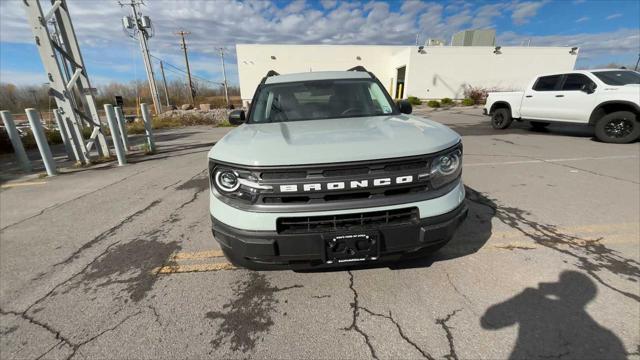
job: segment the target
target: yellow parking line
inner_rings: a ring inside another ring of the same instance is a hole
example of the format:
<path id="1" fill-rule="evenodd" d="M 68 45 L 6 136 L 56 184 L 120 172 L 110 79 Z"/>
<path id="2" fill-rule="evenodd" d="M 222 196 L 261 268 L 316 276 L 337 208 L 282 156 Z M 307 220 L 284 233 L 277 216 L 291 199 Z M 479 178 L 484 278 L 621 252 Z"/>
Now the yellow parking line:
<path id="1" fill-rule="evenodd" d="M 172 259 L 179 260 L 192 259 L 196 259 L 215 258 L 224 256 L 221 250 L 205 250 L 207 251 L 191 252 L 181 252 L 176 254 Z"/>
<path id="2" fill-rule="evenodd" d="M 45 182 L 24 182 L 20 183 L 12 183 L 1 185 L 0 188 L 8 188 L 25 186 L 38 185 L 42 185 L 47 183 Z"/>
<path id="3" fill-rule="evenodd" d="M 179 264 L 164 266 L 160 268 L 155 269 L 154 272 L 158 274 L 171 274 L 176 273 L 199 272 L 217 271 L 224 270 L 231 270 L 236 268 L 233 265 L 227 262 L 222 263 L 213 263 L 197 264 L 179 265 Z"/>

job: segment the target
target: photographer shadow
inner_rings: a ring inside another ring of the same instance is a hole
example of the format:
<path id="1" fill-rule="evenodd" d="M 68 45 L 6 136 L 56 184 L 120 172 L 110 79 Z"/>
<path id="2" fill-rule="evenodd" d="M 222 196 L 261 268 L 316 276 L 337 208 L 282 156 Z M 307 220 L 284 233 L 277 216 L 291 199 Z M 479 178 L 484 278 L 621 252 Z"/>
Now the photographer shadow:
<path id="1" fill-rule="evenodd" d="M 567 358 L 580 359 L 627 359 L 626 352 L 622 343 L 614 333 L 598 324 L 586 311 L 585 306 L 597 295 L 597 286 L 586 275 L 575 271 L 563 271 L 556 283 L 540 283 L 537 288 L 527 288 L 519 294 L 504 302 L 494 305 L 487 309 L 480 322 L 483 329 L 496 330 L 518 324 L 518 337 L 509 359 Z"/>

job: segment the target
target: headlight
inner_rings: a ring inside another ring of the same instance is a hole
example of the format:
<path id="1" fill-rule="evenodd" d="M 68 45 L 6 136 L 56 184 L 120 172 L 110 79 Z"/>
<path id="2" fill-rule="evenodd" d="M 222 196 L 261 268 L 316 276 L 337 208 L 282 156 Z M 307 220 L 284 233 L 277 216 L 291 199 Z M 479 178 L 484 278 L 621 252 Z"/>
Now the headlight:
<path id="1" fill-rule="evenodd" d="M 432 167 L 432 173 L 438 173 L 442 175 L 450 175 L 457 171 L 460 166 L 461 160 L 461 154 L 459 150 L 454 151 L 454 152 L 440 156 L 434 160 Z"/>
<path id="2" fill-rule="evenodd" d="M 249 170 L 234 168 L 225 165 L 217 164 L 210 160 L 209 164 L 211 184 L 218 196 L 222 196 L 239 200 L 246 202 L 252 203 L 256 201 L 261 193 L 265 192 L 272 191 L 272 186 L 260 183 L 259 175 Z"/>
<path id="3" fill-rule="evenodd" d="M 240 183 L 238 177 L 236 173 L 230 170 L 224 170 L 220 171 L 216 171 L 215 178 L 215 182 L 218 188 L 223 191 L 227 192 L 231 192 L 235 191 L 240 187 Z"/>
<path id="4" fill-rule="evenodd" d="M 431 164 L 430 177 L 433 188 L 438 188 L 452 182 L 460 176 L 462 168 L 462 152 L 461 148 L 457 148 L 457 149 L 434 158 Z"/>

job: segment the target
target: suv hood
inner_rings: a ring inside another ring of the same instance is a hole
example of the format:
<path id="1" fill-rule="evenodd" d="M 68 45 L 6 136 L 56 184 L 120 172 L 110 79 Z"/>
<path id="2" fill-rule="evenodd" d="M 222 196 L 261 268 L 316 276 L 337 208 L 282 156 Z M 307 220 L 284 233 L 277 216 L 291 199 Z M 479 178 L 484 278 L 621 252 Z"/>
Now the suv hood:
<path id="1" fill-rule="evenodd" d="M 210 158 L 225 162 L 244 165 L 260 166 L 331 163 L 401 157 L 433 153 L 455 145 L 460 141 L 460 136 L 444 125 L 415 116 L 406 115 L 332 119 L 243 125 L 231 131 L 213 147 L 209 153 Z"/>

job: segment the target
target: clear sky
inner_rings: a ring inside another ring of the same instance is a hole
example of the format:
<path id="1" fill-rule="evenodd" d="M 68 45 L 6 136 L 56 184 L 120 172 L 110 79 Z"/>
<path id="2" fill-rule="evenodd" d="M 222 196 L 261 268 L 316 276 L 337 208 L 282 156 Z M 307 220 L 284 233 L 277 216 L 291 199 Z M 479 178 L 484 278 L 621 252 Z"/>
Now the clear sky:
<path id="1" fill-rule="evenodd" d="M 338 1 L 334 0 L 256 1 L 208 0 L 201 1 L 148 0 L 142 10 L 154 22 L 155 36 L 149 41 L 152 54 L 184 69 L 182 54 L 175 31 L 182 28 L 191 31 L 188 40 L 192 72 L 201 78 L 216 81 L 222 80 L 220 60 L 216 48 L 223 46 L 228 50 L 227 68 L 230 84 L 238 84 L 235 54 L 235 43 L 278 43 L 387 44 L 406 45 L 413 44 L 418 33 L 422 42 L 429 38 L 450 39 L 454 32 L 472 28 L 496 28 L 498 45 L 519 45 L 530 41 L 531 46 L 577 46 L 581 48 L 577 68 L 594 67 L 613 62 L 634 65 L 640 52 L 640 0 L 554 0 L 533 1 L 511 0 L 500 1 L 456 0 L 430 1 Z M 115 0 L 67 0 L 76 32 L 92 83 L 102 85 L 114 81 L 145 80 L 145 75 L 137 42 L 127 37 L 121 27 L 121 17 L 128 14 L 129 9 L 120 7 Z M 41 84 L 47 81 L 26 20 L 22 0 L 0 0 L 0 81 L 21 84 Z M 168 78 L 183 78 L 180 72 L 169 68 Z M 46 12 L 48 0 L 40 0 Z"/>

